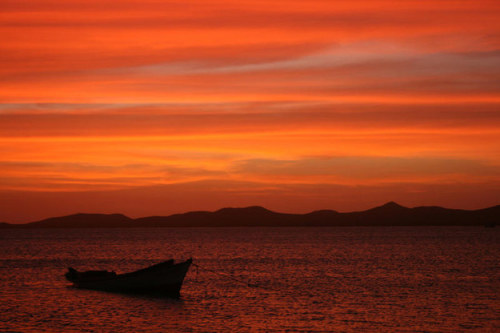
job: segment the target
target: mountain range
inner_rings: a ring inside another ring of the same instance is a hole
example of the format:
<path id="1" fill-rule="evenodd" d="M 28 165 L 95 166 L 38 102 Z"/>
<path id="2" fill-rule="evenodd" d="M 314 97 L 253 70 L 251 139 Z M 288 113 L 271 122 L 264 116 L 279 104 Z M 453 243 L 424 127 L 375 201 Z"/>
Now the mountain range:
<path id="1" fill-rule="evenodd" d="M 305 214 L 291 214 L 274 212 L 262 207 L 256 206 L 241 208 L 224 208 L 213 212 L 205 211 L 196 211 L 166 216 L 152 216 L 133 219 L 121 214 L 76 214 L 51 218 L 24 224 L 0 223 L 0 228 L 104 228 L 127 227 L 246 227 L 255 226 L 278 227 L 293 226 L 297 227 L 318 226 L 324 227 L 333 226 L 486 226 L 494 226 L 500 219 L 500 205 L 478 210 L 449 209 L 435 206 L 425 206 L 412 208 L 404 207 L 392 201 L 383 205 L 369 210 L 343 213 L 332 210 L 320 210 Z"/>

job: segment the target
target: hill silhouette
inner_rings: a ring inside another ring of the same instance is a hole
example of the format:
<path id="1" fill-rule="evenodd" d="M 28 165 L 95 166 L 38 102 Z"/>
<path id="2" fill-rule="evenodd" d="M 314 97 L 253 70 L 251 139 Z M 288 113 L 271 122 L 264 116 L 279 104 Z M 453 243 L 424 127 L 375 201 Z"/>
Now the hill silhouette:
<path id="1" fill-rule="evenodd" d="M 66 216 L 49 218 L 43 220 L 22 225 L 23 227 L 42 228 L 80 228 L 85 227 L 89 228 L 100 227 L 123 227 L 132 226 L 133 219 L 121 214 L 89 214 L 80 213 Z"/>
<path id="2" fill-rule="evenodd" d="M 305 214 L 291 214 L 274 212 L 262 207 L 256 206 L 241 208 L 223 208 L 214 212 L 204 211 L 195 211 L 167 216 L 152 216 L 133 219 L 121 214 L 75 214 L 67 216 L 55 217 L 25 224 L 17 224 L 1 223 L 0 228 L 104 228 L 127 227 L 238 227 L 261 226 L 277 227 L 292 226 L 302 227 L 315 226 L 474 226 L 495 225 L 500 217 L 500 205 L 483 209 L 473 210 L 450 209 L 434 206 L 427 206 L 411 208 L 405 207 L 394 202 L 390 202 L 380 206 L 363 211 L 342 213 L 331 210 L 320 210 Z"/>

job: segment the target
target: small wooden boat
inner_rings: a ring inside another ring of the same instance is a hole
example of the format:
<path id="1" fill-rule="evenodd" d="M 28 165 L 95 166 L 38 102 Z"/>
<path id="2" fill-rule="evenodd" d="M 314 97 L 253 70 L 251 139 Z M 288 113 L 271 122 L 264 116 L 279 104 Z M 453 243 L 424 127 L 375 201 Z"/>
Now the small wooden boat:
<path id="1" fill-rule="evenodd" d="M 118 274 L 108 271 L 92 271 L 80 272 L 70 267 L 65 275 L 66 279 L 73 283 L 74 286 L 78 288 L 117 292 L 145 293 L 175 297 L 179 297 L 183 281 L 188 270 L 192 262 L 192 258 L 186 261 L 174 264 L 174 260 L 170 260 L 142 269 L 130 273 Z"/>

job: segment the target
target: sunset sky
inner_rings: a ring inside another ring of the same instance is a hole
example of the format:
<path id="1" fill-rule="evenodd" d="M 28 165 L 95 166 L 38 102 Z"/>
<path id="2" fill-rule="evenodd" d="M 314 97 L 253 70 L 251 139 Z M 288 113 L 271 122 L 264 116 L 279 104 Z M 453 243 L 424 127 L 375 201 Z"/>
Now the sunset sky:
<path id="1" fill-rule="evenodd" d="M 133 217 L 256 205 L 283 212 L 308 212 L 316 209 L 363 210 L 392 200 L 407 206 L 432 205 L 470 209 L 483 208 L 500 203 L 500 2 L 479 0 L 387 1 L 373 0 L 207 1 L 129 0 L 0 0 L 0 222 L 23 222 L 79 212 L 120 213 Z"/>

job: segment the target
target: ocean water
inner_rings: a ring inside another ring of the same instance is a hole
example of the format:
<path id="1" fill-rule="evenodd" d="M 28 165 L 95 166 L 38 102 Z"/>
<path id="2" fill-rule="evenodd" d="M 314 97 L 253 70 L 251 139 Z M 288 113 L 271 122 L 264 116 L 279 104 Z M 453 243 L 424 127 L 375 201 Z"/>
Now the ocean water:
<path id="1" fill-rule="evenodd" d="M 334 332 L 500 332 L 500 232 L 498 228 L 401 227 L 391 228 L 361 228 L 268 228 L 102 229 L 0 230 L 0 331 L 19 332 Z M 113 269 L 119 273 L 135 270 L 170 258 L 185 259 L 191 257 L 200 267 L 192 266 L 187 276 L 179 299 L 109 293 L 71 288 L 62 276 L 69 265 L 79 269 Z"/>

